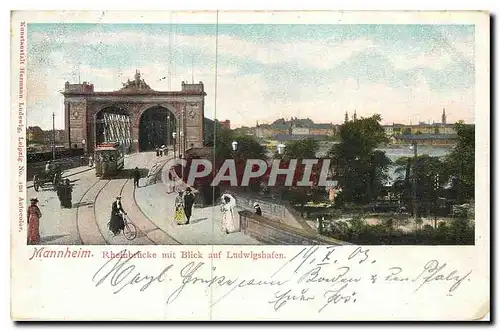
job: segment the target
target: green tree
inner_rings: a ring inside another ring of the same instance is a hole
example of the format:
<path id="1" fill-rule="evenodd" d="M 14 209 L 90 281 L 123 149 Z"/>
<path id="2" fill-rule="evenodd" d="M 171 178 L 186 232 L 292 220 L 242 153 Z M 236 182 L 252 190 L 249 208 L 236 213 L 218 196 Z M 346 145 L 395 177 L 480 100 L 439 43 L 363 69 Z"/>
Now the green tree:
<path id="1" fill-rule="evenodd" d="M 332 146 L 327 155 L 333 160 L 336 176 L 337 174 L 339 184 L 342 188 L 344 201 L 348 202 L 363 203 L 367 203 L 376 198 L 387 179 L 387 170 L 391 162 L 384 152 L 375 149 L 381 144 L 387 143 L 388 139 L 383 128 L 380 124 L 381 116 L 377 114 L 367 118 L 363 118 L 345 123 L 340 127 L 340 143 Z"/>
<path id="2" fill-rule="evenodd" d="M 207 146 L 212 147 L 215 155 L 216 161 L 222 161 L 236 157 L 243 160 L 252 159 L 266 159 L 266 148 L 259 143 L 256 139 L 250 136 L 243 136 L 235 135 L 233 130 L 222 127 L 215 131 L 215 139 L 213 135 L 207 143 Z M 232 146 L 233 142 L 237 142 L 238 144 L 236 153 Z"/>
<path id="3" fill-rule="evenodd" d="M 309 139 L 293 141 L 286 144 L 283 154 L 280 154 L 276 151 L 274 155 L 274 159 L 281 159 L 282 161 L 281 165 L 284 167 L 288 167 L 288 162 L 293 159 L 297 159 L 297 164 L 293 179 L 292 186 L 284 186 L 284 177 L 279 177 L 276 186 L 272 191 L 294 203 L 303 205 L 311 198 L 317 198 L 320 188 L 315 183 L 319 177 L 320 167 L 321 162 L 314 166 L 313 167 L 311 173 L 311 180 L 314 184 L 313 186 L 297 186 L 296 183 L 302 179 L 305 167 L 302 163 L 302 160 L 307 159 L 316 159 L 316 155 L 319 149 L 319 143 L 317 140 Z"/>
<path id="4" fill-rule="evenodd" d="M 232 157 L 232 149 L 231 145 L 234 140 L 234 136 L 233 131 L 224 127 L 219 127 L 210 133 L 210 137 L 206 143 L 207 146 L 212 148 L 215 159 L 219 161 L 227 159 Z"/>
<path id="5" fill-rule="evenodd" d="M 288 142 L 285 146 L 283 155 L 280 155 L 276 150 L 274 157 L 279 158 L 286 157 L 290 159 L 300 159 L 298 160 L 306 159 L 311 159 L 316 158 L 316 155 L 319 149 L 319 141 L 312 139 L 307 139 L 303 140 L 300 140 Z"/>
<path id="6" fill-rule="evenodd" d="M 211 178 L 216 174 L 226 159 L 234 159 L 235 161 L 238 183 L 240 183 L 245 169 L 247 159 L 259 159 L 266 160 L 266 148 L 259 143 L 256 139 L 250 136 L 239 136 L 234 134 L 234 131 L 222 127 L 215 131 L 215 135 L 206 145 L 212 147 L 215 161 L 213 167 Z M 255 191 L 259 190 L 260 186 L 261 178 L 252 178 L 249 184 L 251 190 Z M 233 151 L 232 143 L 237 141 L 237 150 Z"/>
<path id="7" fill-rule="evenodd" d="M 461 122 L 456 123 L 454 128 L 457 133 L 457 143 L 451 152 L 446 158 L 445 162 L 447 170 L 452 177 L 452 181 L 451 182 L 453 191 L 458 203 L 462 203 L 467 202 L 474 198 L 475 186 L 475 126 Z"/>
<path id="8" fill-rule="evenodd" d="M 416 197 L 419 208 L 418 215 L 422 214 L 433 215 L 436 211 L 436 204 L 441 191 L 441 187 L 447 182 L 449 174 L 447 172 L 443 162 L 439 157 L 432 157 L 428 155 L 419 155 L 416 160 L 412 157 L 402 157 L 395 161 L 397 178 L 395 185 L 396 189 L 400 195 L 402 201 L 406 203 L 409 210 L 413 212 L 413 207 L 412 203 L 414 194 L 413 189 L 413 173 L 416 177 Z"/>
<path id="9" fill-rule="evenodd" d="M 412 161 L 412 157 L 402 157 L 397 159 L 394 163 L 395 167 L 396 179 L 393 185 L 393 192 L 397 195 L 399 202 L 404 204 L 408 210 L 411 210 L 412 192 L 412 185 L 410 175 Z"/>
<path id="10" fill-rule="evenodd" d="M 267 152 L 266 147 L 262 146 L 256 139 L 250 136 L 234 136 L 229 144 L 231 146 L 232 142 L 235 141 L 238 143 L 237 151 L 234 155 L 238 158 L 243 160 L 252 159 L 261 159 L 265 160 L 267 158 L 266 155 Z"/>

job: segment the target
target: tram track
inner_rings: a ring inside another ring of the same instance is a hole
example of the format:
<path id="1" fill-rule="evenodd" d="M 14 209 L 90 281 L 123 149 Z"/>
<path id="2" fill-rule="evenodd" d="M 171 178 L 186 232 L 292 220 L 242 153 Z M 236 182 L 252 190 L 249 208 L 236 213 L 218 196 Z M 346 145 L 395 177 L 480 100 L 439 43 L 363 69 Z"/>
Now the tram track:
<path id="1" fill-rule="evenodd" d="M 95 202 L 97 198 L 97 194 L 93 197 L 89 199 L 91 192 L 100 184 L 104 183 L 105 184 L 96 191 L 101 192 L 106 185 L 111 181 L 109 180 L 103 180 L 99 178 L 84 192 L 78 203 L 78 206 L 76 212 L 76 222 L 78 235 L 83 245 L 93 245 L 107 243 L 100 232 L 91 225 L 95 223 Z M 92 213 L 89 213 L 88 209 L 91 204 L 92 206 Z"/>
<path id="2" fill-rule="evenodd" d="M 76 213 L 77 225 L 77 230 L 79 238 L 82 243 L 87 245 L 94 244 L 112 244 L 106 238 L 105 234 L 99 225 L 98 212 L 97 214 L 96 203 L 101 195 L 113 180 L 113 178 L 108 179 L 99 179 L 92 184 L 83 194 L 79 201 Z M 130 179 L 126 179 L 120 188 L 120 196 L 124 188 Z M 92 206 L 92 212 L 90 213 L 84 208 Z"/>
<path id="3" fill-rule="evenodd" d="M 107 181 L 107 182 L 97 193 L 94 201 L 93 208 L 94 220 L 97 228 L 98 228 L 106 243 L 107 244 L 111 244 L 111 242 L 107 239 L 105 234 L 106 228 L 102 229 L 102 225 L 99 223 L 99 219 L 97 213 L 96 206 L 99 196 L 102 192 L 108 185 L 111 181 L 111 179 Z M 125 179 L 124 183 L 122 184 L 119 192 L 118 195 L 121 196 L 124 188 L 125 186 L 129 181 L 129 179 Z M 111 195 L 112 199 L 116 195 Z"/>
<path id="4" fill-rule="evenodd" d="M 76 212 L 76 228 L 81 243 L 85 245 L 153 245 L 157 244 L 161 245 L 180 244 L 180 243 L 162 230 L 139 208 L 135 198 L 135 187 L 131 187 L 131 178 L 127 176 L 123 176 L 123 172 L 117 176 L 104 179 L 100 178 L 87 188 L 79 200 Z M 117 195 L 122 196 L 122 201 L 125 211 L 129 214 L 131 219 L 137 227 L 138 233 L 137 239 L 129 240 L 122 236 L 113 236 L 108 229 L 109 216 L 111 205 Z M 129 168 L 123 170 L 131 171 L 129 164 Z M 147 167 L 152 166 L 149 163 Z"/>

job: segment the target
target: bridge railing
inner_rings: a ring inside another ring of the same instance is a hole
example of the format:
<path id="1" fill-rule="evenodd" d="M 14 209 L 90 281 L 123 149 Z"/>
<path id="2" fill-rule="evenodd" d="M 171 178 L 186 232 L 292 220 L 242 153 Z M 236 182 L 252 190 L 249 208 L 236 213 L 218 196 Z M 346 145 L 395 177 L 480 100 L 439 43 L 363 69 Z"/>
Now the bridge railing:
<path id="1" fill-rule="evenodd" d="M 284 224 L 310 232 L 314 232 L 314 229 L 309 226 L 304 218 L 286 201 L 279 201 L 253 194 L 246 194 L 242 192 L 225 191 L 235 197 L 237 205 L 239 208 L 249 211 L 254 211 L 253 204 L 258 203 L 262 211 L 264 216 Z"/>
<path id="2" fill-rule="evenodd" d="M 88 165 L 88 158 L 81 156 L 73 156 L 75 157 L 70 157 L 56 160 L 56 163 L 60 166 L 62 171 L 82 166 Z M 47 162 L 46 161 L 42 162 L 30 163 L 27 164 L 26 173 L 27 179 L 28 181 L 32 180 L 34 175 L 44 171 Z"/>
<path id="3" fill-rule="evenodd" d="M 352 245 L 349 243 L 332 238 L 324 236 L 278 222 L 245 210 L 239 212 L 240 228 L 242 232 L 256 239 L 265 244 L 285 245 Z"/>

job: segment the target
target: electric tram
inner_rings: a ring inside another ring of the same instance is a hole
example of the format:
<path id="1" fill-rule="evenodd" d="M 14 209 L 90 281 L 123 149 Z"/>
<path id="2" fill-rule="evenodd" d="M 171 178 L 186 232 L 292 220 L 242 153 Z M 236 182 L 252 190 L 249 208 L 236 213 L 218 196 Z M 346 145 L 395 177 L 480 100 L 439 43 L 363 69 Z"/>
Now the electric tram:
<path id="1" fill-rule="evenodd" d="M 107 143 L 102 143 L 97 145 L 95 151 L 95 158 L 94 156 L 95 163 L 96 177 L 104 177 L 118 174 L 124 167 L 124 152 L 121 145 L 117 142 L 109 142 Z"/>

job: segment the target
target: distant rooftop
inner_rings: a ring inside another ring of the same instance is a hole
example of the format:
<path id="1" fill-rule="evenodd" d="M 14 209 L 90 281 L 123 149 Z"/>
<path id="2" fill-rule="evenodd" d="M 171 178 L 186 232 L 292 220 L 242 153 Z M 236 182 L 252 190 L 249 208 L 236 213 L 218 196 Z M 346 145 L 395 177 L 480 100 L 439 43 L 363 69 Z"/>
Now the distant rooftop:
<path id="1" fill-rule="evenodd" d="M 454 139 L 458 137 L 456 134 L 425 134 L 415 135 L 412 134 L 408 135 L 400 135 L 394 136 L 394 138 L 404 140 L 427 140 L 432 139 L 439 140 L 450 139 Z"/>
<path id="2" fill-rule="evenodd" d="M 328 137 L 325 135 L 296 135 L 280 134 L 276 134 L 273 139 L 277 141 L 289 141 L 302 140 L 311 139 L 318 140 L 325 139 Z"/>

